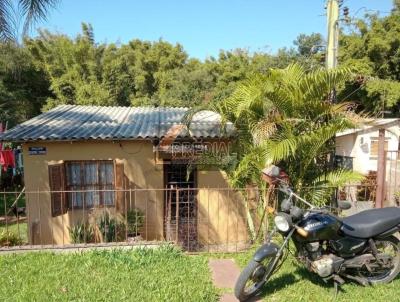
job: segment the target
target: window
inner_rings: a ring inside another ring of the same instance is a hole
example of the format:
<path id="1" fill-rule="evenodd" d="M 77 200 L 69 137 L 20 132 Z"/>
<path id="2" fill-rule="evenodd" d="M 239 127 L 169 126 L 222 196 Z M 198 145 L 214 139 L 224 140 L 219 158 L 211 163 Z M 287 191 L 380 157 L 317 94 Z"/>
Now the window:
<path id="1" fill-rule="evenodd" d="M 335 167 L 352 171 L 353 169 L 353 157 L 335 155 L 334 159 Z"/>
<path id="2" fill-rule="evenodd" d="M 372 157 L 378 157 L 378 147 L 379 145 L 378 140 L 372 140 L 371 138 L 371 142 L 370 155 Z M 388 149 L 388 140 L 385 139 L 384 148 L 385 151 L 389 150 Z"/>
<path id="3" fill-rule="evenodd" d="M 74 161 L 74 162 L 65 162 L 66 180 L 66 191 L 72 191 L 67 193 L 68 208 L 90 208 L 96 206 L 113 206 L 115 203 L 114 191 L 102 191 L 105 190 L 114 190 L 115 186 L 114 181 L 114 165 L 113 161 Z"/>

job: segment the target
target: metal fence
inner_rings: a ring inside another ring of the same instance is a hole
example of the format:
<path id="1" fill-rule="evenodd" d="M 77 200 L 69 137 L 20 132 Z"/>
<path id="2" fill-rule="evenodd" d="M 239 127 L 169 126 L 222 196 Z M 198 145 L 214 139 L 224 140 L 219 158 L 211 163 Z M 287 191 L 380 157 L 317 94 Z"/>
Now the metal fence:
<path id="1" fill-rule="evenodd" d="M 173 242 L 188 251 L 204 251 L 208 252 L 223 251 L 235 252 L 248 248 L 256 238 L 261 238 L 268 225 L 268 214 L 278 206 L 275 198 L 268 201 L 263 192 L 254 187 L 241 190 L 227 188 L 165 189 L 90 190 L 74 191 L 44 191 L 2 192 L 0 196 L 0 250 L 46 248 L 76 248 L 96 246 L 108 246 L 158 244 L 162 242 Z M 347 199 L 353 203 L 353 212 L 373 207 L 376 194 L 376 186 L 354 185 L 334 190 L 334 201 Z"/>
<path id="2" fill-rule="evenodd" d="M 251 241 L 248 231 L 248 217 L 246 207 L 253 203 L 258 206 L 259 201 L 250 196 L 248 190 L 239 191 L 230 189 L 214 188 L 182 189 L 139 189 L 117 190 L 49 191 L 2 192 L 0 198 L 0 249 L 63 248 L 76 248 L 92 246 L 158 244 L 166 241 L 175 243 L 188 251 L 237 251 L 247 248 Z M 259 226 L 256 218 L 254 218 L 255 228 Z"/>
<path id="3" fill-rule="evenodd" d="M 384 194 L 385 200 L 384 204 L 392 206 L 400 206 L 400 160 L 399 151 L 386 151 L 385 154 L 385 169 L 384 190 L 385 188 Z"/>

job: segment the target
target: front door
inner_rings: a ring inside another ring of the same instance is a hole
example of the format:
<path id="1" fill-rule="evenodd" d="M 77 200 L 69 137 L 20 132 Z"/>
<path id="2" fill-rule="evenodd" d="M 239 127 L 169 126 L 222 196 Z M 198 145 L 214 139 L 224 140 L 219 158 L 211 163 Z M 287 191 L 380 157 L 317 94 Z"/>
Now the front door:
<path id="1" fill-rule="evenodd" d="M 166 191 L 165 190 L 164 227 L 165 238 L 169 241 L 174 241 L 181 245 L 186 250 L 191 251 L 196 249 L 198 241 L 197 234 L 197 203 L 196 196 L 197 192 L 196 187 L 196 170 L 190 169 L 188 165 L 184 164 L 164 164 L 165 185 Z"/>

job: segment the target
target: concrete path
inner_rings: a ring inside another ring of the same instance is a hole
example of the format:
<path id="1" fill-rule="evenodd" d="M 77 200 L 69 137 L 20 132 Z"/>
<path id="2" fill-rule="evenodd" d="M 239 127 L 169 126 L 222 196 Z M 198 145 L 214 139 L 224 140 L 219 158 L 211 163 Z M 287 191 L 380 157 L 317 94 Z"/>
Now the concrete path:
<path id="1" fill-rule="evenodd" d="M 240 269 L 234 261 L 233 259 L 210 259 L 209 262 L 209 266 L 211 270 L 213 282 L 215 286 L 224 290 L 225 292 L 222 296 L 220 300 L 222 302 L 234 302 L 238 301 L 234 296 L 232 292 L 236 281 L 240 273 Z"/>

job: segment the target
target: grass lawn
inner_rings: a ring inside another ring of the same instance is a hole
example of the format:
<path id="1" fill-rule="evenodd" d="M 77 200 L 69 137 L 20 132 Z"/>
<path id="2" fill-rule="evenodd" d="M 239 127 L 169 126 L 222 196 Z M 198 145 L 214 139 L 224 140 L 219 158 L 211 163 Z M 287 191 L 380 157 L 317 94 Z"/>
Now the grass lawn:
<path id="1" fill-rule="evenodd" d="M 297 263 L 293 257 L 289 256 L 278 272 L 274 274 L 264 288 L 263 296 L 265 301 L 310 301 L 329 302 L 333 301 L 337 302 L 372 301 L 376 302 L 380 301 L 385 302 L 400 301 L 400 279 L 399 277 L 391 283 L 386 285 L 381 285 L 373 287 L 363 287 L 353 283 L 346 284 L 342 287 L 343 291 L 339 293 L 338 298 L 334 300 L 334 292 L 332 283 L 327 284 L 320 278 L 316 275 L 307 271 L 304 267 Z M 230 258 L 234 258 L 241 267 L 244 267 L 251 258 L 252 253 L 246 253 L 219 256 L 219 257 Z"/>
<path id="2" fill-rule="evenodd" d="M 106 251 L 96 251 L 81 253 L 68 254 L 34 253 L 0 256 L 0 301 L 145 301 L 218 301 L 218 291 L 213 287 L 208 266 L 208 258 L 203 256 L 188 256 L 169 246 L 158 249 L 142 249 L 127 251 L 120 250 Z"/>
<path id="3" fill-rule="evenodd" d="M 252 252 L 233 254 L 213 254 L 206 256 L 188 256 L 170 246 L 165 246 L 159 249 L 150 249 L 99 251 L 66 254 L 40 253 L 32 253 L 0 256 L 0 301 L 166 301 L 218 301 L 219 290 L 213 287 L 208 266 L 208 258 L 234 258 L 239 265 L 243 267 L 251 257 Z M 336 301 L 340 302 L 349 301 L 400 301 L 400 277 L 390 284 L 373 287 L 362 287 L 353 283 L 346 284 L 336 300 L 333 300 L 333 284 L 326 284 L 317 276 L 309 272 L 289 256 L 279 271 L 274 274 L 263 290 L 264 301 L 318 301 L 325 302 Z"/>

